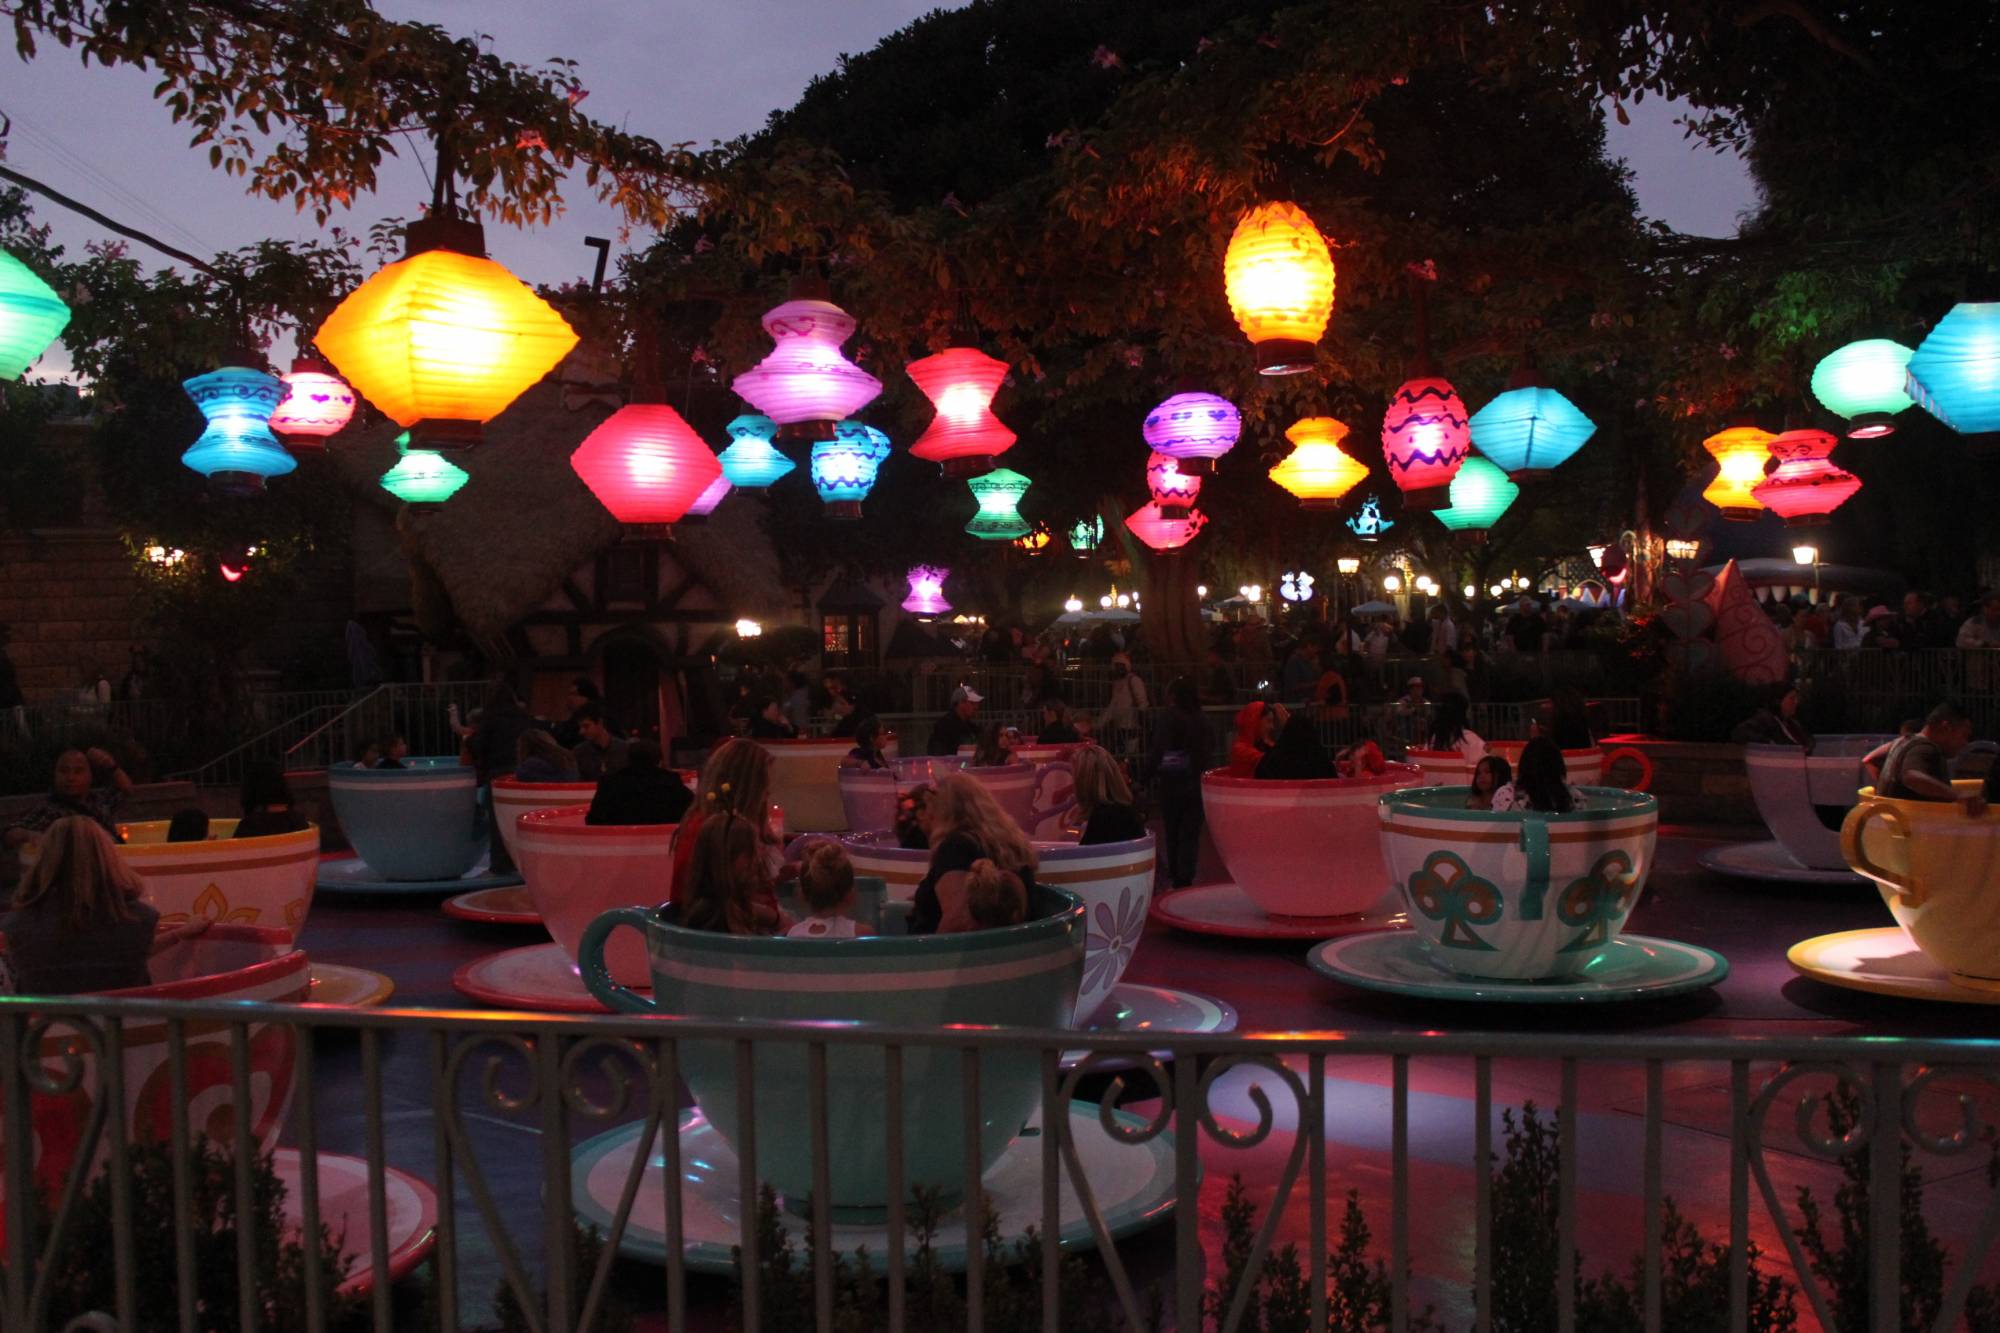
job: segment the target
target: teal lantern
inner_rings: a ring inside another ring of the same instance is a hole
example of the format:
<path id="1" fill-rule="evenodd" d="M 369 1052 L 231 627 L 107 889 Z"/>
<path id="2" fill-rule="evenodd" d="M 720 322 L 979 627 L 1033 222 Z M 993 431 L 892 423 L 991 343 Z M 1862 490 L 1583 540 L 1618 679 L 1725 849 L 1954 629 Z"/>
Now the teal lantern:
<path id="1" fill-rule="evenodd" d="M 1471 417 L 1469 424 L 1473 445 L 1504 472 L 1515 477 L 1543 475 L 1572 457 L 1595 432 L 1595 424 L 1559 391 L 1542 386 L 1522 385 L 1508 388 Z"/>
<path id="2" fill-rule="evenodd" d="M 1486 532 L 1511 505 L 1519 494 L 1520 488 L 1494 462 L 1478 457 L 1469 457 L 1454 477 L 1449 488 L 1450 506 L 1433 512 L 1436 518 L 1452 531 L 1470 533 L 1475 540 L 1482 540 Z"/>
<path id="3" fill-rule="evenodd" d="M 964 530 L 983 540 L 1012 540 L 1027 535 L 1032 529 L 1017 510 L 1019 502 L 1031 484 L 1030 479 L 1009 469 L 1002 468 L 971 479 L 967 483 L 978 503 L 978 511 Z"/>
<path id="4" fill-rule="evenodd" d="M 1094 551 L 1102 542 L 1105 530 L 1102 515 L 1092 515 L 1073 524 L 1068 531 L 1071 548 L 1080 556 L 1085 556 Z"/>
<path id="5" fill-rule="evenodd" d="M 18 380 L 63 331 L 71 317 L 70 309 L 47 283 L 13 255 L 0 250 L 0 380 Z"/>
<path id="6" fill-rule="evenodd" d="M 811 447 L 810 476 L 830 519 L 859 519 L 862 513 L 861 503 L 875 483 L 880 465 L 890 453 L 890 441 L 883 432 L 852 418 L 836 423 L 834 440 L 817 442 Z"/>
<path id="7" fill-rule="evenodd" d="M 1915 402 L 1961 435 L 2000 431 L 2000 302 L 1959 303 L 1927 335 L 1908 361 L 1906 391 Z"/>
<path id="8" fill-rule="evenodd" d="M 436 451 L 405 449 L 394 467 L 380 478 L 380 485 L 398 499 L 417 507 L 436 507 L 449 499 L 469 481 L 469 474 Z"/>
<path id="9" fill-rule="evenodd" d="M 1868 339 L 1848 343 L 1819 360 L 1809 381 L 1813 395 L 1827 410 L 1850 421 L 1845 437 L 1854 439 L 1879 438 L 1895 432 L 1893 417 L 1913 405 L 1906 388 L 1913 349 L 1887 339 Z"/>
<path id="10" fill-rule="evenodd" d="M 745 490 L 764 490 L 797 466 L 774 446 L 773 441 L 779 429 L 778 424 L 768 416 L 746 413 L 735 418 L 726 426 L 733 442 L 718 455 L 724 475 L 733 486 Z"/>
<path id="11" fill-rule="evenodd" d="M 294 471 L 298 461 L 283 447 L 269 427 L 270 417 L 288 393 L 285 385 L 274 375 L 242 367 L 227 367 L 183 381 L 183 388 L 208 421 L 202 435 L 182 454 L 182 463 L 206 477 L 220 491 L 252 494 L 263 490 L 267 479 Z"/>

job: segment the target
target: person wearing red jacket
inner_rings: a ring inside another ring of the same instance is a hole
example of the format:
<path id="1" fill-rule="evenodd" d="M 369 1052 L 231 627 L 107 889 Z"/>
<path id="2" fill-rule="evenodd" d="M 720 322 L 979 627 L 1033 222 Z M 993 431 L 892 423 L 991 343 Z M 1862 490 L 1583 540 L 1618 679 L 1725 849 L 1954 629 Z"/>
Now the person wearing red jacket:
<path id="1" fill-rule="evenodd" d="M 1231 746 L 1226 772 L 1233 777 L 1253 777 L 1261 758 L 1273 745 L 1287 717 L 1287 710 L 1277 704 L 1254 701 L 1238 711 L 1235 721 L 1236 734 Z"/>

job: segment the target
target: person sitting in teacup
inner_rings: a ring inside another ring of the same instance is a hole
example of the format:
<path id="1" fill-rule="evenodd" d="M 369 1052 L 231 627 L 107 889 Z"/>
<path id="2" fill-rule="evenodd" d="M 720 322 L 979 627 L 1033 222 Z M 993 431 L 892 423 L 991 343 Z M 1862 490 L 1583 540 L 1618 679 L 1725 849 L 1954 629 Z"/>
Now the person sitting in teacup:
<path id="1" fill-rule="evenodd" d="M 777 905 L 756 821 L 726 809 L 703 821 L 678 899 L 681 924 L 687 928 L 740 935 L 775 935 L 787 932 L 795 922 Z"/>
<path id="2" fill-rule="evenodd" d="M 1987 801 L 1980 790 L 1961 792 L 1953 787 L 1950 777 L 1950 762 L 1972 741 L 1973 725 L 1966 713 L 1954 703 L 1944 702 L 1931 709 L 1920 732 L 1898 739 L 1882 763 L 1876 789 L 1878 795 L 1894 799 L 1960 803 L 1966 815 L 1975 816 L 1985 813 Z"/>
<path id="3" fill-rule="evenodd" d="M 845 850 L 838 843 L 824 842 L 810 847 L 805 854 L 798 876 L 799 895 L 810 913 L 786 931 L 787 937 L 829 939 L 854 938 L 866 935 L 853 915 L 857 902 L 854 867 Z"/>
<path id="4" fill-rule="evenodd" d="M 1500 789 L 1509 785 L 1514 780 L 1508 760 L 1495 753 L 1486 755 L 1478 761 L 1472 774 L 1466 808 L 1474 810 L 1490 810 L 1494 808 L 1494 799 Z"/>
<path id="5" fill-rule="evenodd" d="M 966 872 L 962 902 L 940 922 L 938 933 L 949 934 L 1019 925 L 1025 918 L 1026 887 L 1021 876 L 1000 867 L 992 860 L 981 858 Z"/>
<path id="6" fill-rule="evenodd" d="M 1518 811 L 1546 813 L 1567 813 L 1581 806 L 1584 800 L 1581 790 L 1569 783 L 1562 750 L 1547 736 L 1538 736 L 1524 744 L 1513 780 L 1494 791 L 1490 808 L 1493 812 Z"/>

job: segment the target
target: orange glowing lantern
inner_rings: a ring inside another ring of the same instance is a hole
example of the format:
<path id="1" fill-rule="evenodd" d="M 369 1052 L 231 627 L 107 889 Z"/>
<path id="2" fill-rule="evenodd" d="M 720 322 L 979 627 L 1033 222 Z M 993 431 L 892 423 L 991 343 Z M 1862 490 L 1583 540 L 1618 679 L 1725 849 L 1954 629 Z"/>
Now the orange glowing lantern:
<path id="1" fill-rule="evenodd" d="M 1751 425 L 1737 425 L 1725 429 L 1703 441 L 1703 447 L 1718 461 L 1719 473 L 1703 491 L 1702 498 L 1715 505 L 1726 519 L 1734 521 L 1753 521 L 1764 512 L 1765 506 L 1753 491 L 1764 479 L 1764 471 L 1773 434 Z"/>
<path id="2" fill-rule="evenodd" d="M 1355 486 L 1368 475 L 1368 467 L 1341 450 L 1340 443 L 1349 433 L 1349 427 L 1335 418 L 1325 417 L 1304 418 L 1287 429 L 1286 435 L 1294 444 L 1293 452 L 1268 472 L 1272 480 L 1298 498 L 1305 509 L 1332 508 Z"/>
<path id="3" fill-rule="evenodd" d="M 1293 203 L 1276 201 L 1259 205 L 1241 218 L 1232 235 L 1224 261 L 1226 294 L 1235 320 L 1255 345 L 1258 370 L 1267 376 L 1303 373 L 1314 365 L 1316 345 L 1327 327 L 1335 296 L 1335 268 L 1328 246 L 1311 219 Z"/>
<path id="4" fill-rule="evenodd" d="M 972 347 L 953 347 L 910 363 L 906 371 L 935 406 L 937 416 L 910 449 L 911 455 L 941 464 L 945 477 L 968 478 L 993 470 L 997 456 L 1011 447 L 1018 437 L 991 412 L 990 405 L 1008 371 L 1007 364 Z"/>

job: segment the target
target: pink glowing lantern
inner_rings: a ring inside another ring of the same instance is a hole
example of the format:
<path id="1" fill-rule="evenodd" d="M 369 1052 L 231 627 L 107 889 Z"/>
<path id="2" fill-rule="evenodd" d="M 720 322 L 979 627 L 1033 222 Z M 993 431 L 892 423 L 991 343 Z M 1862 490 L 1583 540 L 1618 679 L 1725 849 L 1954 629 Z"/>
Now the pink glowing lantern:
<path id="1" fill-rule="evenodd" d="M 293 448 L 322 446 L 325 439 L 343 429 L 354 416 L 357 402 L 353 388 L 320 363 L 310 358 L 301 357 L 295 360 L 291 371 L 279 378 L 285 387 L 285 396 L 272 414 L 270 427 L 283 443 Z"/>
<path id="2" fill-rule="evenodd" d="M 846 358 L 840 348 L 856 329 L 856 321 L 837 305 L 816 296 L 789 300 L 767 312 L 762 322 L 776 346 L 758 365 L 734 378 L 733 390 L 780 426 L 779 440 L 826 441 L 834 439 L 836 423 L 855 414 L 881 392 L 881 382 Z"/>
<path id="3" fill-rule="evenodd" d="M 946 478 L 968 478 L 993 470 L 997 456 L 1013 446 L 1018 436 L 995 416 L 989 407 L 1009 370 L 1007 364 L 972 347 L 954 347 L 910 363 L 906 371 L 935 406 L 937 416 L 910 450 L 912 456 L 939 463 Z"/>
<path id="4" fill-rule="evenodd" d="M 1163 518 L 1174 520 L 1187 518 L 1198 497 L 1202 486 L 1202 477 L 1182 471 L 1179 459 L 1155 451 L 1149 458 L 1146 469 L 1147 484 L 1152 500 Z"/>
<path id="5" fill-rule="evenodd" d="M 953 609 L 942 593 L 943 585 L 949 573 L 948 568 L 920 565 L 908 570 L 909 593 L 900 605 L 903 610 L 912 614 L 925 617 L 942 616 Z"/>
<path id="6" fill-rule="evenodd" d="M 1803 429 L 1786 431 L 1769 441 L 1769 453 L 1778 463 L 1752 490 L 1753 497 L 1791 526 L 1821 523 L 1862 488 L 1859 479 L 1831 463 L 1828 457 L 1836 444 L 1835 436 L 1825 431 Z"/>
<path id="7" fill-rule="evenodd" d="M 1146 417 L 1142 432 L 1146 443 L 1157 452 L 1178 460 L 1182 473 L 1207 474 L 1214 473 L 1217 459 L 1235 446 L 1242 430 L 1241 414 L 1235 406 L 1220 396 L 1204 392 L 1177 393 L 1156 406 Z"/>
<path id="8" fill-rule="evenodd" d="M 1155 551 L 1164 553 L 1177 550 L 1188 544 L 1206 524 L 1208 518 L 1198 510 L 1191 511 L 1183 518 L 1167 518 L 1157 503 L 1148 503 L 1125 518 L 1126 525 L 1140 541 Z"/>
<path id="9" fill-rule="evenodd" d="M 604 506 L 622 523 L 636 528 L 674 524 L 722 474 L 717 458 L 673 408 L 661 403 L 632 403 L 618 410 L 588 435 L 571 456 L 572 468 Z"/>
<path id="10" fill-rule="evenodd" d="M 1450 504 L 1449 487 L 1471 448 L 1467 408 L 1449 381 L 1433 375 L 1412 378 L 1398 388 L 1386 413 L 1382 430 L 1382 440 L 1392 479 L 1403 492 L 1406 507 L 1430 511 Z"/>

